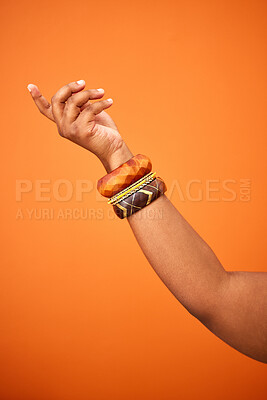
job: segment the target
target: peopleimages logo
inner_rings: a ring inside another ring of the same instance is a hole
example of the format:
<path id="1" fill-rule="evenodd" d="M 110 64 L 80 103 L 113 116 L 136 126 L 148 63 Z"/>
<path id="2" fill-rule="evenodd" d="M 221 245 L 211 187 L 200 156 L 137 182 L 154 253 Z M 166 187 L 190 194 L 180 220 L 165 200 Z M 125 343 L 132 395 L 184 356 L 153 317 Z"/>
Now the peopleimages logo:
<path id="1" fill-rule="evenodd" d="M 113 210 L 112 206 L 106 206 L 107 198 L 100 195 L 96 188 L 97 182 L 86 179 L 78 179 L 73 182 L 68 179 L 56 179 L 58 180 L 44 179 L 38 179 L 34 180 L 26 179 L 16 179 L 15 199 L 18 204 L 16 215 L 17 220 L 27 219 L 34 220 L 49 220 L 60 219 L 64 220 L 110 219 L 118 219 Z M 189 181 L 181 183 L 181 181 L 175 179 L 168 183 L 166 195 L 170 200 L 182 202 L 199 202 L 203 201 L 208 202 L 249 202 L 251 199 L 251 179 L 247 178 L 240 179 L 190 179 Z M 151 219 L 162 218 L 163 214 L 161 209 L 156 211 L 148 207 L 143 210 L 142 217 Z M 97 201 L 98 207 L 87 208 L 90 202 L 95 204 Z"/>
<path id="2" fill-rule="evenodd" d="M 67 179 L 58 179 L 54 181 L 47 179 L 37 179 L 34 181 L 27 179 L 16 180 L 16 201 L 19 202 L 23 201 L 27 195 L 33 195 L 36 202 L 49 202 L 55 200 L 59 202 L 66 202 L 74 200 L 80 202 L 84 200 L 84 196 L 92 192 L 94 188 L 94 183 L 90 180 L 85 180 L 80 179 L 75 181 L 74 183 Z"/>
<path id="3" fill-rule="evenodd" d="M 206 201 L 210 202 L 219 201 L 227 202 L 240 201 L 251 201 L 251 179 L 244 178 L 239 180 L 233 179 L 207 179 L 203 180 L 197 179 L 192 179 L 182 186 L 178 180 L 173 181 L 168 191 L 170 200 L 176 192 L 180 201 L 195 201 L 193 202 Z"/>

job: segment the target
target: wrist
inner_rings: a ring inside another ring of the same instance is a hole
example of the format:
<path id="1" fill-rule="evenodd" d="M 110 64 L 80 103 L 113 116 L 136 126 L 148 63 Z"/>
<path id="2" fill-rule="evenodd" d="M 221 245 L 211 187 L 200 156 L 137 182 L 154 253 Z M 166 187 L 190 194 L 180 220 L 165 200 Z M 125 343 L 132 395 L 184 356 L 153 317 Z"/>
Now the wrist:
<path id="1" fill-rule="evenodd" d="M 126 162 L 131 158 L 133 157 L 133 154 L 128 147 L 125 142 L 122 142 L 122 145 L 116 150 L 112 153 L 106 157 L 102 158 L 99 157 L 99 158 L 103 165 L 107 173 L 109 173 L 121 165 Z"/>

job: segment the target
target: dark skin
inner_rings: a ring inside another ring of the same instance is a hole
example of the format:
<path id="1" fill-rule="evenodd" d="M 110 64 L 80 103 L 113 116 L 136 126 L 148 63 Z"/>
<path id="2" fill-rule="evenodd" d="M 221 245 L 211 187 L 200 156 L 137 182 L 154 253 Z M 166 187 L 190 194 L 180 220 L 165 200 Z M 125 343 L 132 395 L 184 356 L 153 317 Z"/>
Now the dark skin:
<path id="1" fill-rule="evenodd" d="M 248 356 L 267 364 L 267 272 L 244 272 L 226 271 L 212 250 L 184 218 L 164 194 L 148 206 L 127 218 L 129 224 L 144 254 L 159 277 L 183 306 L 212 332 L 235 349 Z M 30 85 L 32 98 L 41 113 L 56 123 L 59 134 L 64 137 L 85 148 L 97 156 L 102 163 L 108 173 L 131 158 L 133 154 L 122 138 L 115 123 L 104 110 L 112 105 L 112 101 L 102 100 L 104 93 L 96 89 L 84 90 L 86 83 L 79 84 L 72 82 L 58 90 L 51 100 L 51 105 L 44 97 L 36 85 Z M 164 216 L 161 218 L 145 218 L 148 208 L 150 213 Z"/>

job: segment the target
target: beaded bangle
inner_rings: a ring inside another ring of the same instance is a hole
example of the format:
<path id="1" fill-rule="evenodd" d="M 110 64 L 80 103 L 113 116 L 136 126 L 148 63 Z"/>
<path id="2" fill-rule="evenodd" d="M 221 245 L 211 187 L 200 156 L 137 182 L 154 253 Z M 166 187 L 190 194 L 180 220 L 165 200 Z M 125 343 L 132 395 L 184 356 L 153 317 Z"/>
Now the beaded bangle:
<path id="1" fill-rule="evenodd" d="M 167 189 L 165 182 L 159 177 L 156 177 L 153 181 L 147 184 L 126 198 L 113 205 L 114 211 L 118 217 L 122 219 L 128 217 L 148 205 L 155 200 L 164 193 Z"/>
<path id="2" fill-rule="evenodd" d="M 149 158 L 144 155 L 138 154 L 134 156 L 126 162 L 112 171 L 97 181 L 97 188 L 101 195 L 105 197 L 111 197 L 129 186 L 150 172 L 152 168 L 152 164 Z"/>

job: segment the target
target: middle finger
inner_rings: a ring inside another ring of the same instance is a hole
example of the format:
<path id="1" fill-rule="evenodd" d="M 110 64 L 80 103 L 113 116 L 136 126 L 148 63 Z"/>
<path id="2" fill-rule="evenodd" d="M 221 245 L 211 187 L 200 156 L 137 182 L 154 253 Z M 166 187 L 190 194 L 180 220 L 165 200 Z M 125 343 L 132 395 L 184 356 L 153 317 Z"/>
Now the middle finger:
<path id="1" fill-rule="evenodd" d="M 83 89 L 85 85 L 85 81 L 83 80 L 79 80 L 81 81 L 72 82 L 64 86 L 56 92 L 57 93 L 53 96 L 51 100 L 52 108 L 53 115 L 56 123 L 59 125 L 60 122 L 62 118 L 64 109 L 65 107 L 65 103 L 72 94 L 78 92 Z"/>
<path id="2" fill-rule="evenodd" d="M 84 106 L 89 100 L 96 99 L 100 99 L 104 94 L 104 90 L 102 89 L 91 89 L 89 90 L 83 91 L 75 94 L 70 97 L 66 103 L 66 105 L 64 109 L 62 120 L 62 125 L 65 125 L 63 126 L 69 125 L 74 122 L 80 113 L 81 111 L 82 106 Z"/>

